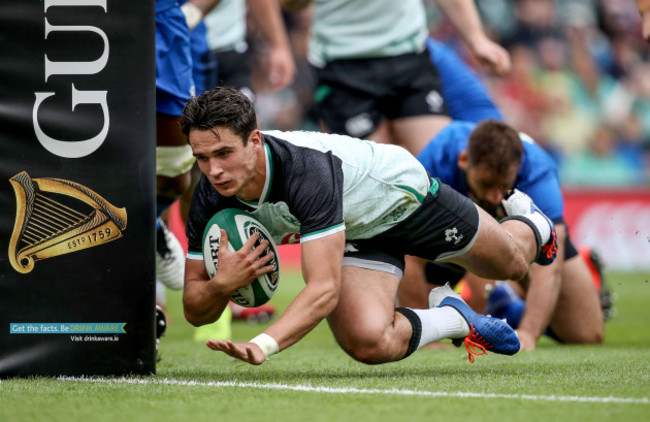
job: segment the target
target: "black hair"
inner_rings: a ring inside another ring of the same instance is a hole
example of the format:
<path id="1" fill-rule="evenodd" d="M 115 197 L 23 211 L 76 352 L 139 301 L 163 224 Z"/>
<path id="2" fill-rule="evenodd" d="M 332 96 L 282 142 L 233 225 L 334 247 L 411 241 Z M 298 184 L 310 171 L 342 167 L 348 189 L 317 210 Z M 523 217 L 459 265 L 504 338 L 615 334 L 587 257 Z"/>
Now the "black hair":
<path id="1" fill-rule="evenodd" d="M 241 92 L 235 88 L 218 86 L 188 100 L 184 107 L 180 121 L 181 130 L 187 137 L 192 129 L 203 130 L 211 130 L 216 127 L 224 127 L 229 129 L 234 133 L 242 138 L 245 146 L 249 136 L 257 127 L 257 119 L 253 103 Z"/>
<path id="2" fill-rule="evenodd" d="M 471 166 L 478 166 L 482 165 L 486 166 L 498 174 L 505 174 L 513 164 L 520 165 L 523 153 L 523 146 L 518 132 L 506 123 L 496 120 L 485 120 L 477 125 L 470 135 L 467 147 L 468 164 Z"/>

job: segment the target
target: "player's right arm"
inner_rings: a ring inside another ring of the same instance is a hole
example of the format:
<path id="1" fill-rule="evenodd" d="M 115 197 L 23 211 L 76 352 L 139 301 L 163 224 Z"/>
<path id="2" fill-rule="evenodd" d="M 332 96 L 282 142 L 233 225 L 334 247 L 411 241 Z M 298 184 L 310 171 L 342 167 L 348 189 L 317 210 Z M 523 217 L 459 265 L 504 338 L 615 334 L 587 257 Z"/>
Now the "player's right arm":
<path id="1" fill-rule="evenodd" d="M 291 303 L 278 320 L 266 329 L 263 334 L 248 342 L 238 342 L 215 340 L 209 340 L 206 345 L 213 350 L 225 353 L 232 357 L 254 365 L 262 364 L 269 355 L 285 349 L 297 342 L 314 328 L 327 316 L 333 311 L 338 302 L 341 283 L 341 270 L 345 241 L 345 235 L 343 231 L 322 238 L 303 243 L 301 249 L 303 273 L 306 285 Z M 264 335 L 265 339 L 259 340 Z"/>
<path id="2" fill-rule="evenodd" d="M 323 319 L 329 315 L 337 304 L 340 291 L 342 262 L 345 244 L 345 233 L 343 231 L 323 238 L 302 243 L 301 248 L 302 271 L 306 284 L 305 288 L 299 293 L 275 324 L 271 325 L 265 332 L 275 338 L 282 350 L 297 342 L 320 323 Z"/>
<path id="3" fill-rule="evenodd" d="M 268 245 L 268 241 L 264 240 L 253 250 L 254 242 L 259 238 L 259 234 L 253 234 L 238 251 L 229 251 L 227 233 L 221 229 L 221 241 L 218 258 L 218 271 L 212 279 L 208 276 L 203 260 L 186 260 L 185 275 L 185 282 L 183 292 L 183 303 L 185 318 L 193 325 L 198 326 L 214 322 L 220 317 L 235 290 L 251 283 L 257 277 L 274 269 L 274 265 L 268 265 L 273 256 L 273 252 L 261 257 Z"/>

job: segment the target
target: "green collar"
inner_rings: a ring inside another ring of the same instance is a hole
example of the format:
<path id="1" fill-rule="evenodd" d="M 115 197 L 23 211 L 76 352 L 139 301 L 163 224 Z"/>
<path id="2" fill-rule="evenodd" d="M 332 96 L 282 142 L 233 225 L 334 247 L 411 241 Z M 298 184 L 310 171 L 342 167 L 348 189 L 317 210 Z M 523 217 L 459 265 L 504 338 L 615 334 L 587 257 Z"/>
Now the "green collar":
<path id="1" fill-rule="evenodd" d="M 271 155 L 271 151 L 267 143 L 264 143 L 265 155 L 266 177 L 262 193 L 259 201 L 247 201 L 240 198 L 237 198 L 239 201 L 253 208 L 257 208 L 265 202 L 267 202 L 270 194 L 272 181 L 273 177 L 273 163 Z"/>

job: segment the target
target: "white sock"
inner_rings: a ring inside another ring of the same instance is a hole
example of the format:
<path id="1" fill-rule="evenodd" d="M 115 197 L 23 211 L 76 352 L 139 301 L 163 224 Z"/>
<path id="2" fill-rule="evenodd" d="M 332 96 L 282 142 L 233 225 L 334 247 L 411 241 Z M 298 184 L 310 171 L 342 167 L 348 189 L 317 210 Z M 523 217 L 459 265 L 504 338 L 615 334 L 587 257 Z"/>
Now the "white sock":
<path id="1" fill-rule="evenodd" d="M 515 189 L 508 199 L 501 200 L 508 217 L 509 216 L 518 216 L 523 217 L 530 221 L 540 234 L 542 246 L 549 241 L 551 234 L 551 224 L 547 219 L 535 205 L 530 197 L 526 194 L 516 189 Z"/>
<path id="2" fill-rule="evenodd" d="M 465 320 L 459 312 L 450 306 L 427 309 L 411 309 L 419 318 L 421 322 L 422 330 L 418 349 L 427 344 L 447 338 L 461 338 L 467 336 L 470 331 L 469 326 Z"/>
<path id="3" fill-rule="evenodd" d="M 533 223 L 540 233 L 542 245 L 546 244 L 550 239 L 551 233 L 551 228 L 547 219 L 543 215 L 538 212 L 531 214 L 525 215 L 523 216 L 527 218 Z"/>

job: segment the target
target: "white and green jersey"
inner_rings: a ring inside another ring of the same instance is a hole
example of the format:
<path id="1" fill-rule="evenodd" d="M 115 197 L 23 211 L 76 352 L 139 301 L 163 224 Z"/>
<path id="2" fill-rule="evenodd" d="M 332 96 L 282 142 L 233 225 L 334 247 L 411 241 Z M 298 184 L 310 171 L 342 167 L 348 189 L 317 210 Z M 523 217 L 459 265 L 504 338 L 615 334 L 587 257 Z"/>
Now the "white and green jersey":
<path id="1" fill-rule="evenodd" d="M 308 58 L 311 64 L 317 67 L 323 67 L 332 60 L 389 57 L 409 53 L 418 53 L 424 50 L 428 30 L 424 6 L 421 0 L 314 0 L 315 6 L 310 32 Z"/>
<path id="2" fill-rule="evenodd" d="M 194 193 L 187 226 L 190 254 L 201 254 L 203 232 L 208 221 L 217 212 L 226 208 L 237 208 L 251 212 L 269 231 L 277 244 L 304 242 L 333 234 L 345 230 L 347 240 L 369 239 L 389 230 L 414 212 L 420 205 L 429 191 L 437 189 L 437 182 L 433 183 L 425 169 L 409 152 L 399 146 L 380 144 L 340 135 L 306 132 L 264 131 L 263 135 L 266 157 L 266 180 L 261 198 L 256 202 L 243 201 L 234 196 L 226 198 L 217 192 L 205 177 L 201 178 Z"/>

